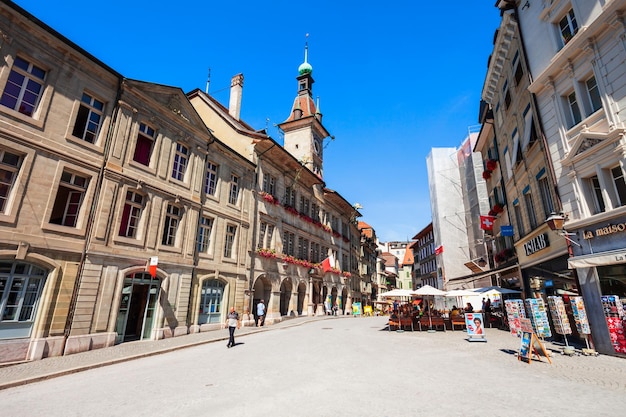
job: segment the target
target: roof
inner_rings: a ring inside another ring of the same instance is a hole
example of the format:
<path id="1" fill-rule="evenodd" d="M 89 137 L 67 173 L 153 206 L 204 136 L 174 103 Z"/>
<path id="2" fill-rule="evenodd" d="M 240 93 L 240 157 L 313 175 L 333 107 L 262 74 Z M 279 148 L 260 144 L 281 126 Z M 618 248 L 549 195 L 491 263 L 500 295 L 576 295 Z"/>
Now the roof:
<path id="1" fill-rule="evenodd" d="M 414 260 L 413 253 L 411 250 L 405 250 L 404 257 L 403 261 L 402 262 L 403 265 L 412 265 L 414 264 Z"/>
<path id="2" fill-rule="evenodd" d="M 394 255 L 393 254 L 388 252 L 385 252 L 381 254 L 381 258 L 384 260 L 385 264 L 386 265 L 387 265 L 391 264 L 395 266 L 395 265 L 398 260 L 398 258 Z"/>

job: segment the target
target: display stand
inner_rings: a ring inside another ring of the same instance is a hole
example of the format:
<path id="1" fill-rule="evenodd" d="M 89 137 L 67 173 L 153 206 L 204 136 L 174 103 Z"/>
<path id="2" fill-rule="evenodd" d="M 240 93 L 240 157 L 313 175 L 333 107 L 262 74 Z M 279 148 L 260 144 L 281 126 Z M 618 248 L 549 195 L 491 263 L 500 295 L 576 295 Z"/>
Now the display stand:
<path id="1" fill-rule="evenodd" d="M 526 318 L 524 307 L 524 302 L 520 299 L 515 299 L 513 300 L 506 300 L 504 304 L 505 304 L 505 309 L 507 314 L 507 318 L 511 334 L 515 335 L 520 338 L 521 332 L 520 318 Z"/>
<path id="2" fill-rule="evenodd" d="M 544 339 L 552 336 L 547 314 L 547 310 L 542 298 L 530 298 L 525 300 L 525 305 L 528 313 L 527 317 L 531 320 L 532 326 L 537 337 Z"/>
<path id="3" fill-rule="evenodd" d="M 556 333 L 563 336 L 565 342 L 565 346 L 563 353 L 570 355 L 574 353 L 574 349 L 568 345 L 567 335 L 572 334 L 572 330 L 569 321 L 563 300 L 560 296 L 548 296 L 548 305 L 551 313 L 553 325 Z"/>
<path id="4" fill-rule="evenodd" d="M 532 356 L 534 355 L 541 362 L 540 352 L 548 361 L 551 364 L 550 358 L 543 344 L 534 331 L 530 319 L 523 318 L 525 319 L 520 319 L 522 333 L 521 335 L 520 348 L 517 356 L 519 360 L 526 360 L 528 364 L 532 363 Z"/>
<path id="5" fill-rule="evenodd" d="M 487 341 L 484 328 L 484 321 L 482 313 L 469 313 L 469 312 L 465 314 L 465 321 L 468 337 L 468 341 L 480 341 L 485 342 Z"/>
<path id="6" fill-rule="evenodd" d="M 608 296 L 602 296 L 601 299 L 610 336 L 613 347 L 616 353 L 626 353 L 626 338 L 623 320 L 626 319 L 623 306 L 619 296 L 615 295 L 610 295 Z"/>
<path id="7" fill-rule="evenodd" d="M 587 347 L 585 352 L 583 349 L 583 353 L 588 354 L 597 355 L 594 349 L 590 347 L 588 338 L 591 333 L 591 331 L 587 316 L 586 311 L 584 304 L 583 297 L 578 296 L 576 297 L 570 297 L 570 301 L 572 309 L 572 313 L 575 321 L 576 328 L 578 332 L 582 336 L 585 341 Z"/>

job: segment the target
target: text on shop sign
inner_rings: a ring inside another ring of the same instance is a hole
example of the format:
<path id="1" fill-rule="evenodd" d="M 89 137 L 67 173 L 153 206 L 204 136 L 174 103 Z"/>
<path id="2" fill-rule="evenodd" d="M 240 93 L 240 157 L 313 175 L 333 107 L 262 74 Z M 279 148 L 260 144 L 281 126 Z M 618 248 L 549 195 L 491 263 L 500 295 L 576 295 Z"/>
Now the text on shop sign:
<path id="1" fill-rule="evenodd" d="M 544 249 L 549 246 L 548 235 L 544 233 L 535 237 L 524 244 L 524 248 L 526 256 L 529 256 L 539 251 Z"/>
<path id="2" fill-rule="evenodd" d="M 596 229 L 595 231 L 585 230 L 582 236 L 586 239 L 590 239 L 596 237 L 609 235 L 626 231 L 626 223 L 620 223 L 616 224 L 610 224 L 604 227 Z"/>

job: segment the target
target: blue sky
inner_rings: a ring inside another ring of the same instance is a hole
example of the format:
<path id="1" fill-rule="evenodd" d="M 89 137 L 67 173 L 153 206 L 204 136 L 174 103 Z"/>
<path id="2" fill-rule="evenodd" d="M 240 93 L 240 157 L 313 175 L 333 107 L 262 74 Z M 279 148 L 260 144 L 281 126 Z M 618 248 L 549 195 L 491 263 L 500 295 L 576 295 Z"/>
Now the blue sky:
<path id="1" fill-rule="evenodd" d="M 392 1 L 388 2 L 336 1 L 319 0 L 310 2 L 242 0 L 238 2 L 193 0 L 176 3 L 152 0 L 90 2 L 70 0 L 52 2 L 37 0 L 17 0 L 17 4 L 126 77 L 180 87 L 186 92 L 196 88 L 205 89 L 209 67 L 211 74 L 209 93 L 227 106 L 231 76 L 241 73 L 245 76 L 241 114 L 242 119 L 255 128 L 269 127 L 268 132 L 280 143 L 282 138 L 274 125 L 287 120 L 297 89 L 297 68 L 303 62 L 305 37 L 308 32 L 309 62 L 313 67 L 314 95 L 319 96 L 324 125 L 335 139 L 327 142 L 324 155 L 324 178 L 328 187 L 337 191 L 350 203 L 361 203 L 362 220 L 373 226 L 382 241 L 409 239 L 427 225 L 431 218 L 426 167 L 426 157 L 432 147 L 458 147 L 471 126 L 477 126 L 479 102 L 494 34 L 499 22 L 499 14 L 494 1 L 448 2 Z"/>

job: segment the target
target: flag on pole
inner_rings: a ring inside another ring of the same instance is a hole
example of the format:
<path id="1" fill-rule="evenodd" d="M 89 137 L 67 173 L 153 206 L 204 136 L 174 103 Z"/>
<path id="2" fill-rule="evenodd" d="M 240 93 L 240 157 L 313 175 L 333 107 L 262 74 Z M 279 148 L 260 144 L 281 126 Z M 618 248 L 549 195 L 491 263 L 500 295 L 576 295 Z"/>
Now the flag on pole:
<path id="1" fill-rule="evenodd" d="M 480 225 L 482 230 L 493 230 L 494 220 L 495 218 L 491 216 L 485 216 L 481 215 L 480 218 Z"/>
<path id="2" fill-rule="evenodd" d="M 435 255 L 441 255 L 439 254 L 443 253 L 443 246 L 441 245 L 436 248 L 435 249 Z"/>
<path id="3" fill-rule="evenodd" d="M 149 272 L 152 278 L 156 278 L 157 269 L 158 267 L 158 257 L 156 256 L 151 256 L 148 263 L 149 265 Z"/>
<path id="4" fill-rule="evenodd" d="M 333 269 L 335 265 L 334 257 L 332 254 L 322 261 L 321 265 L 324 272 L 325 274 Z"/>

